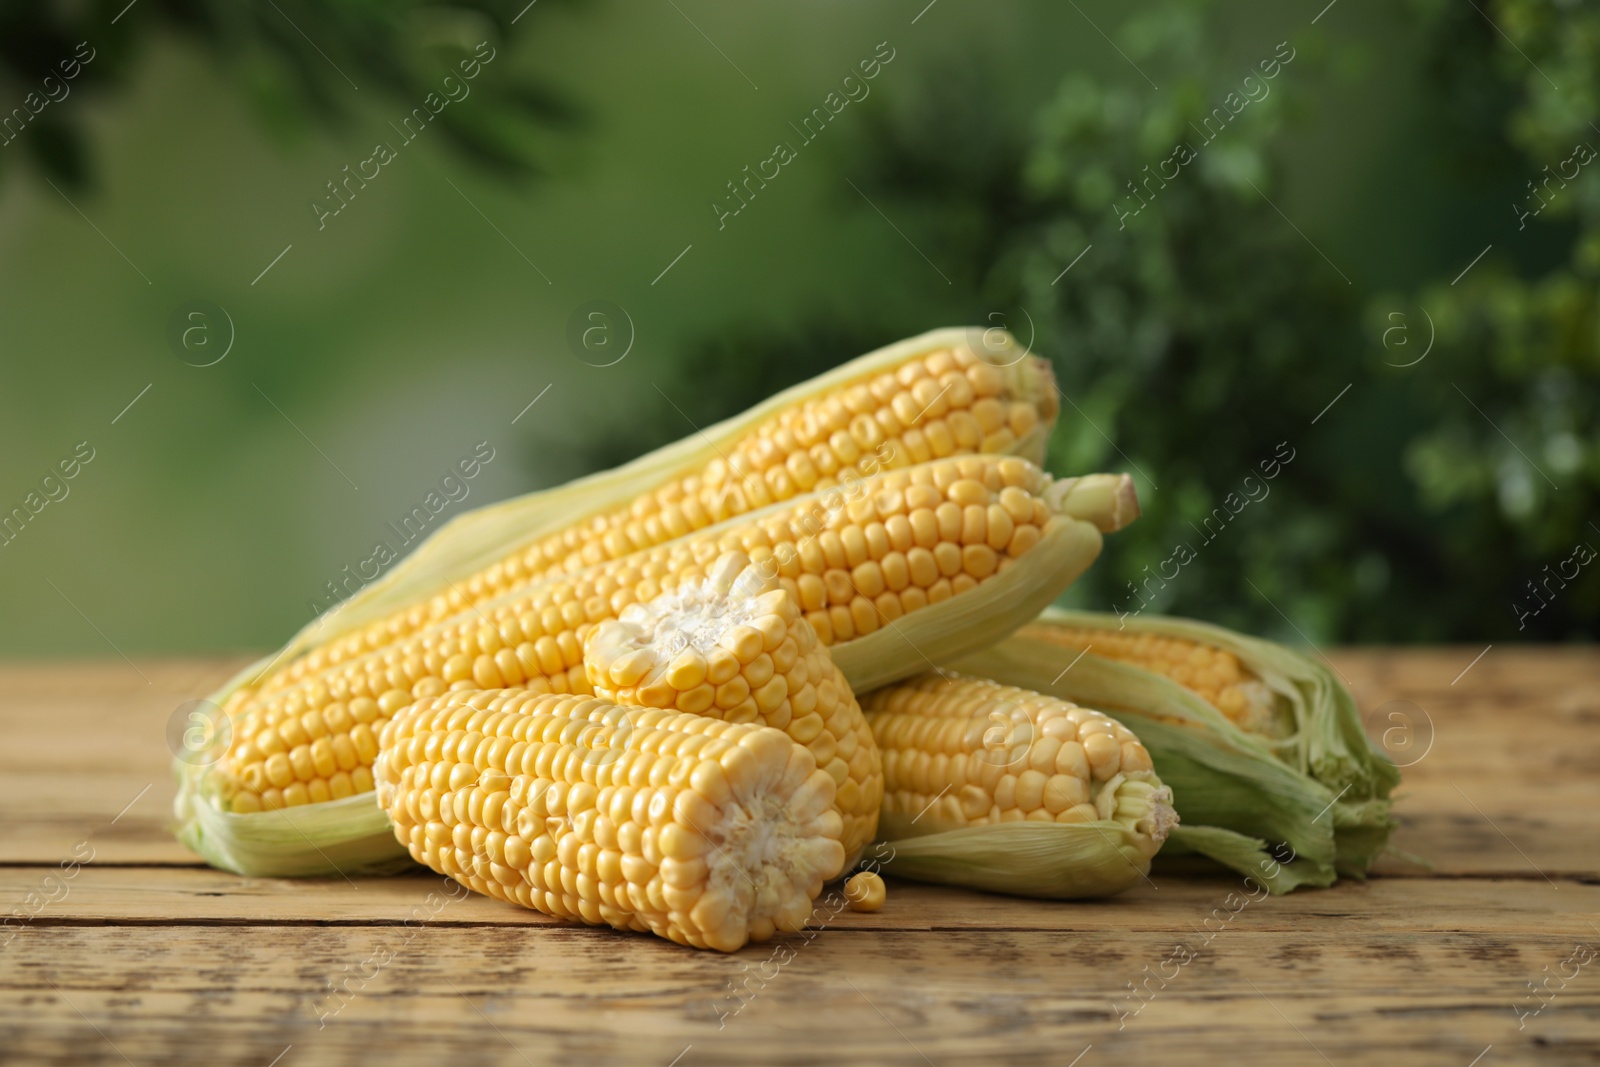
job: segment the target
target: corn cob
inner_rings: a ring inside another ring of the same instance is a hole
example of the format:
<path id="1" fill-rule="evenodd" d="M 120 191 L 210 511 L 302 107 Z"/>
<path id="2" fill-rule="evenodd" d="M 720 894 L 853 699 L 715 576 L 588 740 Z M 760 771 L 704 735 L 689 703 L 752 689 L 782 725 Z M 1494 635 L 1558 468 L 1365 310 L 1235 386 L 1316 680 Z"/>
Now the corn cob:
<path id="1" fill-rule="evenodd" d="M 597 698 L 498 689 L 424 699 L 386 725 L 377 773 L 379 800 L 392 821 L 395 835 L 416 860 L 483 893 L 558 917 L 656 934 L 684 944 L 726 951 L 803 926 L 824 883 L 841 872 L 844 858 L 832 779 L 803 747 L 775 729 L 662 710 L 619 707 Z"/>
<path id="2" fill-rule="evenodd" d="M 1169 791 L 1154 773 L 1149 755 L 1132 732 L 1100 713 L 1038 693 L 947 672 L 932 673 L 872 693 L 862 702 L 884 758 L 886 788 L 879 835 L 893 840 L 875 847 L 878 855 L 888 854 L 884 869 L 908 877 L 1024 895 L 1059 897 L 1099 896 L 1119 892 L 1146 875 L 1151 860 L 1177 822 Z"/>
<path id="3" fill-rule="evenodd" d="M 1130 664 L 1167 677 L 1205 700 L 1243 730 L 1279 739 L 1294 731 L 1294 723 L 1271 689 L 1231 652 L 1197 640 L 1151 632 L 1131 632 L 1041 623 L 1019 630 L 1020 636 L 1039 639 L 1072 651 L 1093 651 L 1094 655 Z"/>
<path id="4" fill-rule="evenodd" d="M 867 356 L 861 362 L 873 368 L 796 399 L 754 425 L 695 470 L 666 477 L 664 483 L 520 548 L 476 573 L 449 583 L 430 597 L 317 648 L 261 683 L 263 691 L 284 687 L 534 581 L 572 573 L 645 550 L 776 503 L 897 468 L 963 454 L 1019 454 L 1039 459 L 1059 406 L 1048 362 L 1028 356 L 1000 369 L 982 360 L 957 338 L 944 338 L 943 345 L 915 350 L 886 365 Z"/>
<path id="5" fill-rule="evenodd" d="M 1176 822 L 1170 792 L 1153 772 L 1149 755 L 1133 733 L 1105 715 L 1038 693 L 953 673 L 933 673 L 867 694 L 862 704 L 885 761 L 885 794 L 879 834 L 890 841 L 875 848 L 888 873 L 1025 895 L 1068 897 L 1115 893 L 1138 881 Z"/>
<path id="6" fill-rule="evenodd" d="M 963 345 L 913 357 L 866 380 L 833 389 L 768 418 L 697 473 L 676 478 L 658 490 L 538 542 L 521 557 L 524 568 L 546 576 L 573 571 L 650 547 L 773 503 L 876 473 L 879 466 L 901 467 L 967 453 L 1007 454 L 1055 417 L 1058 407 L 1048 363 L 1031 357 L 1003 370 L 985 363 Z"/>
<path id="7" fill-rule="evenodd" d="M 226 706 L 234 725 L 233 742 L 210 777 L 210 786 L 234 814 L 295 807 L 369 787 L 378 726 L 411 702 L 456 689 L 518 686 L 537 692 L 589 692 L 581 644 L 591 628 L 626 608 L 701 577 L 724 551 L 741 550 L 764 567 L 776 568 L 778 584 L 799 604 L 823 644 L 832 645 L 851 685 L 863 688 L 902 676 L 935 657 L 969 650 L 1002 636 L 1079 574 L 1099 551 L 1098 527 L 1114 528 L 1138 513 L 1127 476 L 1093 476 L 1054 482 L 1026 461 L 1012 457 L 970 456 L 893 471 L 862 482 L 853 497 L 836 490 L 562 578 L 537 583 L 285 688 L 258 694 L 242 689 Z"/>
<path id="8" fill-rule="evenodd" d="M 1362 877 L 1386 845 L 1394 825 L 1389 798 L 1399 772 L 1367 739 L 1353 698 L 1330 669 L 1282 646 L 1191 620 L 1148 615 L 1132 617 L 1052 609 L 1015 635 L 984 650 L 949 662 L 957 669 L 1044 692 L 1105 711 L 1138 732 L 1162 777 L 1174 788 L 1183 822 L 1168 850 L 1200 852 L 1283 893 L 1300 885 L 1329 886 L 1339 876 Z"/>
<path id="9" fill-rule="evenodd" d="M 906 577 L 924 577 L 919 585 L 932 591 L 941 575 L 958 584 L 963 569 L 980 578 L 997 550 L 1015 557 L 1036 542 L 1047 514 L 1014 494 L 1003 506 L 992 494 L 996 489 L 1040 485 L 1042 476 L 1022 460 L 1002 466 L 999 457 L 984 456 L 967 463 L 955 461 L 932 465 L 934 488 L 944 491 L 957 479 L 980 479 L 991 493 L 984 516 L 976 517 L 964 510 L 980 497 L 972 492 L 958 500 L 922 497 L 897 509 L 907 521 L 896 524 L 892 536 L 897 557 L 889 561 L 893 569 L 878 582 L 868 573 L 869 586 L 876 589 L 887 584 L 891 592 L 907 583 L 900 578 L 900 569 L 916 571 Z M 305 681 L 336 666 L 385 647 L 444 618 L 445 597 L 435 597 L 431 602 L 315 650 L 264 678 L 257 688 L 263 695 Z M 851 589 L 837 575 L 827 590 L 810 581 L 807 602 L 817 608 L 834 605 L 827 620 L 811 619 L 818 631 L 836 626 L 849 638 L 857 628 L 877 628 L 869 605 L 839 591 Z M 1114 478 L 1088 482 L 1080 489 L 1084 508 L 1110 515 L 1113 530 L 1137 516 L 1137 503 L 1128 493 L 1129 484 Z M 851 490 L 838 490 L 836 504 L 823 506 L 823 511 L 862 510 L 869 514 L 875 509 L 848 506 L 874 490 L 882 478 L 853 481 Z M 850 569 L 870 560 L 853 544 L 828 553 L 830 566 L 840 568 L 835 556 L 850 556 Z M 931 553 L 947 540 L 960 555 L 934 558 Z M 526 589 L 543 583 L 524 574 L 523 583 L 512 588 Z M 882 561 L 886 549 L 874 544 L 871 562 Z M 956 513 L 934 511 L 946 503 L 962 510 Z M 827 494 L 814 494 L 807 499 L 827 501 Z M 465 613 L 459 606 L 449 614 L 460 617 Z M 818 547 L 832 547 L 831 542 L 818 540 Z M 880 514 L 887 528 L 891 515 Z M 476 596 L 466 607 L 483 601 Z M 1111 498 L 1099 499 L 1109 491 Z"/>
<path id="10" fill-rule="evenodd" d="M 596 625 L 585 644 L 586 672 L 596 694 L 626 706 L 665 708 L 737 722 L 756 722 L 785 731 L 795 741 L 806 746 L 837 786 L 836 807 L 843 819 L 843 845 L 852 862 L 876 831 L 884 781 L 877 747 L 852 691 L 789 593 L 778 584 L 775 568 L 765 570 L 740 551 L 721 555 L 703 582 L 689 582 L 649 602 L 630 605 L 619 618 Z"/>
<path id="11" fill-rule="evenodd" d="M 883 755 L 886 782 L 882 819 L 884 837 L 903 837 L 958 827 L 1027 820 L 1071 824 L 1113 818 L 1119 804 L 1160 791 L 1157 785 L 1118 791 L 1124 782 L 1147 781 L 1153 767 L 1148 753 L 1132 732 L 1106 715 L 1048 696 L 976 678 L 934 673 L 868 694 L 864 707 Z M 1162 802 L 1146 801 L 1151 855 L 1164 837 L 1170 813 Z"/>

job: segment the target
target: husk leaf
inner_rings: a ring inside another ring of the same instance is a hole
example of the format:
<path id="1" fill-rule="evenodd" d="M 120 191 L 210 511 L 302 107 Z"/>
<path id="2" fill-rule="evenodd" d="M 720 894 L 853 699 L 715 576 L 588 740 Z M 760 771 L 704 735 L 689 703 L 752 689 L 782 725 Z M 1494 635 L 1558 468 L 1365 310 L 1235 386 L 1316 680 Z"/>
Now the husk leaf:
<path id="1" fill-rule="evenodd" d="M 1240 872 L 1247 872 L 1275 895 L 1280 895 L 1300 886 L 1325 887 L 1333 883 L 1334 875 L 1325 868 L 1279 863 L 1265 841 L 1214 826 L 1180 826 L 1174 830 L 1155 865 L 1159 874 L 1163 864 L 1187 855 L 1195 855 Z"/>
<path id="2" fill-rule="evenodd" d="M 1065 899 L 1106 896 L 1121 892 L 1148 875 L 1150 860 L 1136 842 L 1137 834 L 1121 823 L 1109 819 L 1075 824 L 1016 822 L 969 827 L 888 842 L 878 848 L 892 857 L 879 863 L 884 873 L 917 881 L 932 882 L 1013 895 L 1052 899 Z"/>

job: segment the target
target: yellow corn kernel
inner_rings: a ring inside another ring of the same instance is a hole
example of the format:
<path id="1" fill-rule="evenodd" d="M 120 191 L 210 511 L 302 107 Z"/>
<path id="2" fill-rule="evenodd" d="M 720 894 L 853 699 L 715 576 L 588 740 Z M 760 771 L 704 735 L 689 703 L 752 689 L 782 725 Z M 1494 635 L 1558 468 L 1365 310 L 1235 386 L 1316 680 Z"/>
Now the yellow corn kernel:
<path id="1" fill-rule="evenodd" d="M 378 798 L 413 858 L 479 892 L 562 918 L 656 934 L 684 944 L 727 951 L 803 927 L 825 882 L 839 874 L 845 861 L 832 781 L 807 750 L 776 730 L 657 709 L 624 708 L 595 697 L 499 690 L 437 696 L 418 702 L 386 726 L 377 770 Z"/>
<path id="2" fill-rule="evenodd" d="M 863 871 L 855 874 L 846 880 L 844 890 L 850 909 L 857 912 L 874 912 L 880 910 L 885 902 L 887 890 L 883 879 L 875 872 Z"/>

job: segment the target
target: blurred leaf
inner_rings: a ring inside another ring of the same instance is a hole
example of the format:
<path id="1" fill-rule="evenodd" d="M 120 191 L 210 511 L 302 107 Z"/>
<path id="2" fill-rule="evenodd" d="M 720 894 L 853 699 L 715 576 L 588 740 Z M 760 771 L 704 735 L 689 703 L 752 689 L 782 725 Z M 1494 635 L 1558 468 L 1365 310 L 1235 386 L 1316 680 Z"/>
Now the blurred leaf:
<path id="1" fill-rule="evenodd" d="M 26 131 L 28 149 L 46 175 L 64 186 L 79 187 L 85 184 L 88 176 L 86 154 L 79 132 L 66 123 L 59 121 L 47 112 L 31 123 Z"/>
<path id="2" fill-rule="evenodd" d="M 135 74 L 148 47 L 167 30 L 210 56 L 250 103 L 268 129 L 280 137 L 297 137 L 310 125 L 348 123 L 359 105 L 416 107 L 465 61 L 470 62 L 481 41 L 496 50 L 495 63 L 470 84 L 478 101 L 467 118 L 448 110 L 442 124 L 452 145 L 473 164 L 512 180 L 539 173 L 531 130 L 573 125 L 580 114 L 575 104 L 554 87 L 505 58 L 505 36 L 516 10 L 512 4 L 483 0 L 441 4 L 418 0 L 387 2 L 296 0 L 143 0 L 130 11 L 123 0 L 89 4 L 0 4 L 0 94 L 19 102 L 73 58 L 81 43 L 91 57 L 67 83 L 71 96 L 120 88 Z M 32 156 L 47 175 L 77 187 L 89 180 L 92 162 L 83 131 L 86 109 L 63 100 L 21 130 Z"/>

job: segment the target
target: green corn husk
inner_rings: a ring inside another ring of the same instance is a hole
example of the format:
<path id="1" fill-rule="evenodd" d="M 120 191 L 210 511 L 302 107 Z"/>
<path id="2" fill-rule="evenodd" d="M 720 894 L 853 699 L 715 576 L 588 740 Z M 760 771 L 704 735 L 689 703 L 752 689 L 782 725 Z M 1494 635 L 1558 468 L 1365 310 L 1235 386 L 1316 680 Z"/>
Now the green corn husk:
<path id="1" fill-rule="evenodd" d="M 1339 876 L 1362 878 L 1385 847 L 1394 825 L 1388 796 L 1399 780 L 1398 770 L 1366 738 L 1353 698 L 1328 668 L 1281 646 L 1193 620 L 1154 616 L 1119 619 L 1117 615 L 1049 610 L 1039 623 L 1075 629 L 1146 632 L 1191 640 L 1231 652 L 1271 690 L 1283 728 L 1281 736 L 1244 731 L 1196 694 L 1161 675 L 1088 652 L 1081 655 L 1025 633 L 949 664 L 956 669 L 1063 698 L 1107 713 L 1134 730 L 1149 751 L 1162 780 L 1172 787 L 1183 824 L 1172 833 L 1168 855 L 1199 854 L 1260 880 L 1277 894 L 1301 885 L 1328 886 Z"/>
<path id="2" fill-rule="evenodd" d="M 1116 894 L 1147 878 L 1152 858 L 1175 828 L 1170 792 L 1154 773 L 1140 772 L 1108 781 L 1112 817 L 1078 824 L 1008 822 L 964 827 L 914 836 L 898 836 L 912 832 L 912 826 L 889 823 L 879 833 L 893 839 L 874 845 L 873 854 L 882 871 L 905 878 L 1049 900 L 1100 897 Z M 1103 795 L 1097 792 L 1093 801 L 1100 804 Z"/>
<path id="3" fill-rule="evenodd" d="M 472 574 L 551 533 L 626 502 L 710 461 L 725 447 L 783 409 L 901 363 L 915 355 L 969 344 L 970 330 L 953 328 L 934 331 L 878 350 L 778 394 L 746 412 L 612 470 L 463 513 L 439 529 L 383 577 L 301 629 L 282 650 L 245 668 L 208 698 L 220 707 L 237 690 L 307 651 L 437 593 L 446 583 Z M 961 655 L 1025 623 L 1087 568 L 1100 551 L 1100 531 L 1117 529 L 1138 514 L 1126 476 L 1092 476 L 1058 482 L 1052 490 L 1061 513 L 1081 520 L 1063 523 L 1035 547 L 1041 567 L 1016 567 L 964 595 L 913 615 L 834 650 L 848 676 L 864 688 L 926 668 L 918 648 L 940 657 Z M 222 753 L 185 753 L 173 762 L 180 789 L 175 804 L 176 836 L 214 866 L 250 876 L 303 876 L 396 870 L 410 864 L 371 793 L 275 811 L 237 814 L 223 810 L 205 786 L 207 765 Z M 985 357 L 1025 396 L 1054 390 L 1048 367 L 1030 358 L 1012 339 L 995 331 L 985 334 Z M 1053 424 L 1044 420 L 1009 452 L 1040 463 Z M 798 497 L 693 534 L 701 536 L 797 503 Z"/>

